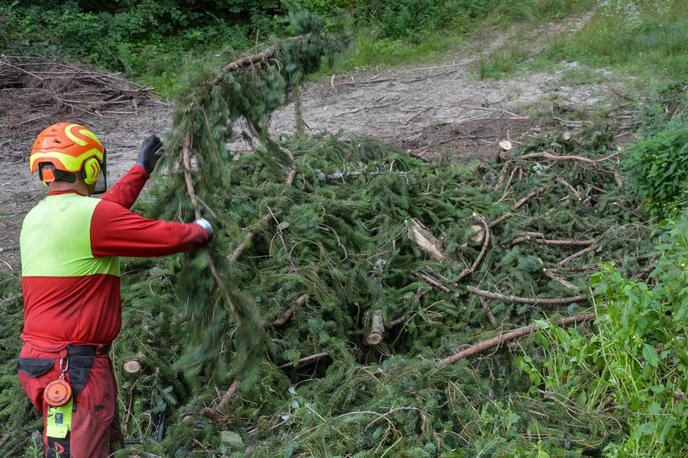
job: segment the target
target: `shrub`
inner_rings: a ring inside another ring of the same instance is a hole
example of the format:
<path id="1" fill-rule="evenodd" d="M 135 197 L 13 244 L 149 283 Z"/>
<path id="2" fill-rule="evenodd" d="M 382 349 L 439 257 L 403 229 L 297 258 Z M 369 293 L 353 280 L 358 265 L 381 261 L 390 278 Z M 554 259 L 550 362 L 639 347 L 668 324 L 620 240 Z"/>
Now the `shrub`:
<path id="1" fill-rule="evenodd" d="M 688 198 L 686 187 L 688 183 L 688 127 L 678 119 L 669 123 L 666 128 L 641 140 L 633 146 L 630 157 L 626 161 L 626 167 L 631 179 L 640 198 L 645 202 L 646 208 L 653 217 L 665 217 L 674 214 L 681 203 L 685 203 Z"/>
<path id="2" fill-rule="evenodd" d="M 688 273 L 685 268 L 688 263 L 688 218 L 685 214 L 677 223 L 673 223 L 658 248 L 661 253 L 656 269 L 647 283 L 627 279 L 615 268 L 608 266 L 593 278 L 598 307 L 597 330 L 585 336 L 577 330 L 552 327 L 540 331 L 536 337 L 545 357 L 537 360 L 526 354 L 518 362 L 533 382 L 530 394 L 538 397 L 543 390 L 551 398 L 562 397 L 575 400 L 579 408 L 611 412 L 623 422 L 625 434 L 605 446 L 605 457 L 642 457 L 688 456 L 688 417 L 685 413 L 687 405 L 685 393 L 688 388 L 688 356 L 686 352 L 688 315 Z"/>

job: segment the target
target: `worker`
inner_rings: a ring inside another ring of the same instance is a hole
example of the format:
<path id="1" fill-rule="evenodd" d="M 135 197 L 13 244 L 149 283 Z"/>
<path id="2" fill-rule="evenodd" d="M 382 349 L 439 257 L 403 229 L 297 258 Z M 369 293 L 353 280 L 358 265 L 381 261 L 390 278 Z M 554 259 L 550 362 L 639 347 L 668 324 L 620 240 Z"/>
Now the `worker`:
<path id="1" fill-rule="evenodd" d="M 104 457 L 123 444 L 116 407 L 116 384 L 108 352 L 121 327 L 120 271 L 119 256 L 150 257 L 190 251 L 213 238 L 213 230 L 208 221 L 201 219 L 188 224 L 147 219 L 129 211 L 152 172 L 160 155 L 162 143 L 157 136 L 151 136 L 143 142 L 136 163 L 116 185 L 99 199 L 89 196 L 106 190 L 106 150 L 96 135 L 83 125 L 62 122 L 48 127 L 38 135 L 29 158 L 30 168 L 48 187 L 48 195 L 29 212 L 23 222 L 20 238 L 24 311 L 23 345 L 18 363 L 19 378 L 32 403 L 43 414 L 46 457 Z"/>

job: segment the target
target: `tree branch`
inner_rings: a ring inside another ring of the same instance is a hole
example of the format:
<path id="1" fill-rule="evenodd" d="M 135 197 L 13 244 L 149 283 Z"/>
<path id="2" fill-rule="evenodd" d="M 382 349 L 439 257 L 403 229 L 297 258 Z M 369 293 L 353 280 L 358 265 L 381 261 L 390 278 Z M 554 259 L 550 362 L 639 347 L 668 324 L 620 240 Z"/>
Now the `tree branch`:
<path id="1" fill-rule="evenodd" d="M 610 159 L 618 155 L 620 152 L 616 152 L 610 155 L 596 160 L 580 156 L 574 155 L 565 155 L 559 156 L 546 152 L 541 152 L 537 153 L 532 153 L 526 154 L 513 159 L 530 159 L 537 158 L 549 160 L 554 161 L 577 161 L 582 162 L 588 164 L 595 165 L 599 163 Z"/>
<path id="2" fill-rule="evenodd" d="M 302 306 L 311 296 L 307 293 L 298 297 L 285 311 L 280 318 L 274 320 L 271 324 L 266 326 L 271 326 L 274 328 L 283 328 L 287 323 L 293 316 L 298 307 Z"/>
<path id="3" fill-rule="evenodd" d="M 492 300 L 499 300 L 507 302 L 536 305 L 562 305 L 577 302 L 583 302 L 588 300 L 588 296 L 585 294 L 562 298 L 529 298 L 495 293 L 479 289 L 468 285 L 466 288 L 468 292 Z"/>
<path id="4" fill-rule="evenodd" d="M 483 242 L 481 250 L 478 256 L 475 260 L 471 266 L 465 268 L 458 276 L 454 283 L 457 283 L 467 276 L 475 272 L 483 260 L 487 252 L 489 246 L 491 235 L 490 231 L 489 226 L 484 217 L 483 217 L 477 213 L 473 213 L 473 217 L 483 226 L 484 235 L 483 233 Z"/>
<path id="5" fill-rule="evenodd" d="M 535 323 L 527 326 L 515 329 L 501 334 L 495 337 L 473 345 L 455 354 L 440 360 L 445 365 L 453 364 L 461 360 L 495 347 L 499 347 L 503 343 L 528 335 L 540 329 Z M 563 318 L 552 322 L 553 325 L 560 326 L 568 326 L 593 320 L 597 317 L 594 312 L 584 312 L 574 316 Z"/>

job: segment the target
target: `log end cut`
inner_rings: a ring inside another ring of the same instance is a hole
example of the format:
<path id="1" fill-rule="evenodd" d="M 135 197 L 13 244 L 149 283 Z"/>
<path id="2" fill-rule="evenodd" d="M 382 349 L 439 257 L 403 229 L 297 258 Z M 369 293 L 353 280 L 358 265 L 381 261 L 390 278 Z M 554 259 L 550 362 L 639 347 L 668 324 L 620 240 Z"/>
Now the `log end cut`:
<path id="1" fill-rule="evenodd" d="M 141 369 L 141 366 L 139 362 L 135 360 L 130 360 L 125 363 L 123 367 L 125 371 L 126 372 L 133 375 L 139 373 Z"/>

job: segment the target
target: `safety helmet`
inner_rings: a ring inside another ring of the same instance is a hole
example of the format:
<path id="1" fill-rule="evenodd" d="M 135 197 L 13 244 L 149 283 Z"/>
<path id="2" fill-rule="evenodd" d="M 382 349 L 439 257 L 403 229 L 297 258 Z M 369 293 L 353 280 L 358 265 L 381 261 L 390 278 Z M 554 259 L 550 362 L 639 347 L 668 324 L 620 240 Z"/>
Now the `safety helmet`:
<path id="1" fill-rule="evenodd" d="M 50 126 L 42 131 L 35 140 L 29 160 L 31 173 L 38 171 L 40 179 L 46 184 L 59 179 L 66 179 L 72 181 L 69 177 L 74 177 L 79 172 L 87 185 L 95 185 L 105 170 L 106 152 L 104 147 L 96 135 L 90 130 L 82 125 L 62 122 Z"/>

